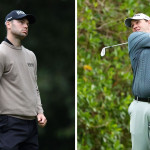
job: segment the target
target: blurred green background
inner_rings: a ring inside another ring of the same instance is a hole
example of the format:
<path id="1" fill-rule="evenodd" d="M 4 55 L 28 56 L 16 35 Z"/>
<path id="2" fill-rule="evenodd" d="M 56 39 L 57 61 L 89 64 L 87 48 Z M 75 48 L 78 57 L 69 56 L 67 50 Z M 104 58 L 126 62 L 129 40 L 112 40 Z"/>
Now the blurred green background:
<path id="1" fill-rule="evenodd" d="M 141 1 L 139 0 L 78 0 L 77 3 L 78 8 L 77 11 L 77 36 L 78 40 L 77 49 L 77 94 L 77 121 L 78 131 L 77 129 L 78 150 L 131 150 L 131 140 L 129 128 L 129 124 L 128 105 L 133 101 L 132 88 L 132 78 L 133 80 L 132 70 L 128 53 L 128 45 L 120 46 L 112 48 L 106 49 L 106 54 L 103 58 L 99 55 L 103 47 L 127 42 L 129 36 L 132 31 L 124 26 L 124 20 L 129 17 L 132 17 L 135 13 L 139 13 L 141 12 L 150 15 L 149 9 L 150 7 L 150 1 L 146 0 Z"/>
<path id="2" fill-rule="evenodd" d="M 75 38 L 74 40 L 75 32 L 75 24 L 74 20 L 75 12 L 75 4 L 74 0 L 0 0 L 0 41 L 4 41 L 3 40 L 6 34 L 4 23 L 4 19 L 7 14 L 11 11 L 17 9 L 33 14 L 36 18 L 37 22 L 29 27 L 29 34 L 27 38 L 23 41 L 23 45 L 27 48 L 31 50 L 36 54 L 38 63 L 38 83 L 42 101 L 43 107 L 45 111 L 45 114 L 48 120 L 47 126 L 44 128 L 39 128 L 39 138 L 40 150 L 73 150 L 75 145 L 75 140 L 74 136 L 75 130 L 74 123 L 75 117 L 75 112 L 74 108 L 75 104 L 75 93 L 74 95 L 75 88 L 74 84 L 75 72 L 74 74 L 75 66 L 75 46 Z"/>

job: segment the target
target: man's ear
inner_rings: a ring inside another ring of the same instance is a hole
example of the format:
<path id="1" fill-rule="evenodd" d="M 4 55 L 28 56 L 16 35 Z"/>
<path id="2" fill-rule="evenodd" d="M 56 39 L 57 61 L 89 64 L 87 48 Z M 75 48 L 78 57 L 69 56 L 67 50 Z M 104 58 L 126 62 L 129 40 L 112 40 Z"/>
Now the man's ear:
<path id="1" fill-rule="evenodd" d="M 148 20 L 149 25 L 150 24 L 150 20 Z"/>
<path id="2" fill-rule="evenodd" d="M 10 28 L 10 23 L 11 25 L 10 21 L 7 21 L 5 22 L 6 28 Z"/>

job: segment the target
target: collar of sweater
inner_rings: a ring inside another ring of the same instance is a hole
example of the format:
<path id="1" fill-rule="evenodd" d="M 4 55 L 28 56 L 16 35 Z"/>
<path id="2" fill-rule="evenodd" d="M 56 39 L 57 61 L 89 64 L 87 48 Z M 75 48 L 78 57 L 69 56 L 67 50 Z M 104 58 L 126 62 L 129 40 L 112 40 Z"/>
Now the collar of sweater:
<path id="1" fill-rule="evenodd" d="M 12 45 L 5 41 L 2 41 L 2 44 L 4 44 L 8 46 L 13 49 L 18 50 L 22 50 L 23 46 L 22 45 L 19 47 L 15 47 L 17 46 Z"/>

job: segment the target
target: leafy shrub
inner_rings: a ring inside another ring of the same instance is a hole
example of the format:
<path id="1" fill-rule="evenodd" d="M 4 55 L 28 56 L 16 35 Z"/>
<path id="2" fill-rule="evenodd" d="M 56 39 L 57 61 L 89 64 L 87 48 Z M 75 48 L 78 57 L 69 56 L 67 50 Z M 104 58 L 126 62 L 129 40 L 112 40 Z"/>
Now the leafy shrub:
<path id="1" fill-rule="evenodd" d="M 129 122 L 128 107 L 133 98 L 131 91 L 133 75 L 128 54 L 128 49 L 127 45 L 106 49 L 106 55 L 103 57 L 100 56 L 101 49 L 106 46 L 113 45 L 126 42 L 131 31 L 126 28 L 123 21 L 129 16 L 132 16 L 134 13 L 141 12 L 148 14 L 148 8 L 150 4 L 146 1 L 141 4 L 139 1 L 131 0 L 119 0 L 115 1 L 109 0 L 105 1 L 93 0 L 78 0 L 77 4 L 78 8 L 77 15 L 78 19 L 77 36 L 78 34 L 77 61 L 77 83 L 77 114 L 78 128 L 77 130 L 78 150 L 127 150 L 131 149 L 131 139 L 129 129 Z"/>

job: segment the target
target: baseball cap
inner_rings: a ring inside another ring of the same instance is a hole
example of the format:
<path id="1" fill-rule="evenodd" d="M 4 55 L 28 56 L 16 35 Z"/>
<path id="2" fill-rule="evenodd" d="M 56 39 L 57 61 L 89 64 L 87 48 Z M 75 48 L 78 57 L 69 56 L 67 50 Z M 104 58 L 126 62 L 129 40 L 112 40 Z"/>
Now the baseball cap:
<path id="1" fill-rule="evenodd" d="M 134 20 L 139 20 L 143 19 L 146 20 L 150 20 L 150 17 L 142 13 L 137 13 L 139 14 L 136 14 L 132 17 L 131 18 L 127 18 L 125 21 L 125 25 L 128 27 L 131 27 L 131 21 Z"/>
<path id="2" fill-rule="evenodd" d="M 25 18 L 29 21 L 30 25 L 31 24 L 35 23 L 35 17 L 31 14 L 27 14 L 21 10 L 14 10 L 12 11 L 8 14 L 7 15 L 5 18 L 5 24 L 6 22 L 6 21 L 10 21 L 16 19 L 14 20 L 19 20 Z"/>

